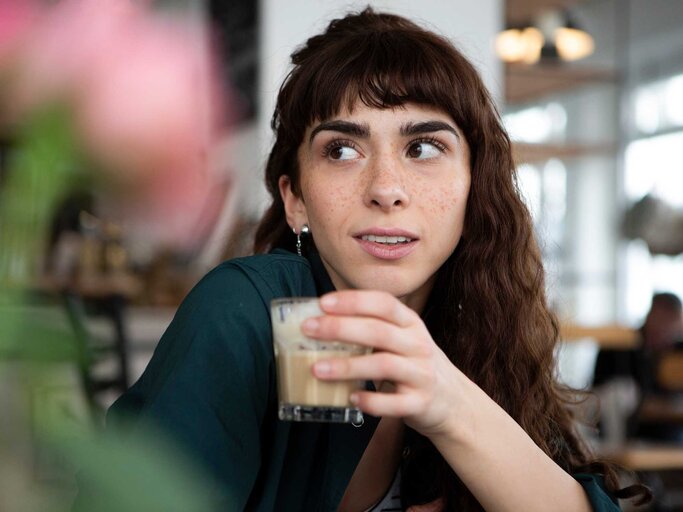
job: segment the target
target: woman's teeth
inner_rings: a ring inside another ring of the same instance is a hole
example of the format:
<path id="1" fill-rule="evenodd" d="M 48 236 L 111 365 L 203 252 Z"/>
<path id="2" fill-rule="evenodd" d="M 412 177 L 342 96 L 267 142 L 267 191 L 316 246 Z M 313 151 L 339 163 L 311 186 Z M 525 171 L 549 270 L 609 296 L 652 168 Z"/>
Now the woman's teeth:
<path id="1" fill-rule="evenodd" d="M 364 235 L 360 238 L 367 241 L 388 244 L 406 243 L 412 241 L 412 239 L 406 237 L 400 236 L 386 236 L 368 235 Z"/>

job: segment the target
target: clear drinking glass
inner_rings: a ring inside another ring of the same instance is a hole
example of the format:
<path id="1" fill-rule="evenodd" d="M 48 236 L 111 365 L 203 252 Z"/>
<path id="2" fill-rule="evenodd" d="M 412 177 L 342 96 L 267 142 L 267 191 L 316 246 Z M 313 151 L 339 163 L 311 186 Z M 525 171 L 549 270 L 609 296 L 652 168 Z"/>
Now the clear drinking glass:
<path id="1" fill-rule="evenodd" d="M 321 381 L 312 374 L 312 365 L 318 360 L 331 358 L 350 357 L 368 353 L 369 349 L 358 345 L 335 341 L 320 341 L 305 336 L 301 331 L 301 325 L 305 319 L 322 315 L 317 298 L 298 297 L 276 299 L 271 302 L 271 314 L 278 386 L 279 406 L 278 416 L 281 420 L 350 423 L 357 425 L 363 424 L 363 413 L 349 403 L 349 397 L 352 392 L 363 388 L 364 381 Z"/>

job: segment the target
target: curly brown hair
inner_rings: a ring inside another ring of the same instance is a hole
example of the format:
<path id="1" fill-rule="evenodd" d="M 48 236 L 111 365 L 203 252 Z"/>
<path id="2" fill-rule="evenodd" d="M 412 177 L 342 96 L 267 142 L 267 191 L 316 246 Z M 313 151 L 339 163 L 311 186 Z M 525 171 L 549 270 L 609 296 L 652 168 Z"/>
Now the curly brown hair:
<path id="1" fill-rule="evenodd" d="M 433 337 L 449 359 L 516 420 L 540 448 L 569 473 L 588 471 L 603 474 L 607 488 L 619 498 L 638 496 L 648 500 L 648 489 L 638 485 L 619 490 L 615 468 L 603 462 L 591 461 L 592 456 L 576 432 L 570 406 L 575 398 L 554 379 L 553 351 L 558 338 L 558 323 L 547 307 L 544 289 L 544 273 L 528 210 L 520 198 L 509 139 L 492 100 L 474 67 L 449 41 L 399 16 L 366 10 L 332 21 L 324 33 L 311 38 L 292 55 L 293 68 L 280 89 L 271 125 L 277 136 L 266 166 L 266 183 L 273 201 L 259 225 L 255 239 L 255 252 L 264 252 L 276 247 L 294 250 L 294 237 L 286 222 L 284 206 L 277 187 L 280 176 L 289 175 L 294 193 L 299 193 L 297 152 L 305 131 L 314 120 L 327 120 L 345 107 L 351 110 L 358 99 L 370 107 L 383 109 L 411 103 L 434 106 L 449 114 L 465 135 L 470 148 L 471 184 L 466 213 L 464 233 L 457 248 L 440 270 L 423 317 Z M 406 507 L 443 497 L 446 510 L 481 511 L 480 505 L 428 440 L 411 431 L 409 438 L 410 451 L 403 468 L 402 498 Z"/>

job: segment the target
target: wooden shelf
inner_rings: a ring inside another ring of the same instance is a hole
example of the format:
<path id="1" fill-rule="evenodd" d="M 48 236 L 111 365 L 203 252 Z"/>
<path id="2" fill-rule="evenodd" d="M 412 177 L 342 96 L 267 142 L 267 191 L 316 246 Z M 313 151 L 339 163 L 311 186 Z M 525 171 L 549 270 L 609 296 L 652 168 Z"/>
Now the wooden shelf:
<path id="1" fill-rule="evenodd" d="M 569 159 L 591 156 L 610 156 L 614 155 L 617 149 L 616 143 L 589 144 L 569 143 L 571 144 L 543 144 L 513 143 L 513 155 L 516 164 L 544 162 L 552 158 Z"/>
<path id="2" fill-rule="evenodd" d="M 588 84 L 611 83 L 616 81 L 616 72 L 610 69 L 591 67 L 584 65 L 564 63 L 557 63 L 549 64 L 541 62 L 532 65 L 520 64 L 505 64 L 505 97 L 508 105 L 536 101 L 540 98 L 551 94 L 573 89 Z"/>

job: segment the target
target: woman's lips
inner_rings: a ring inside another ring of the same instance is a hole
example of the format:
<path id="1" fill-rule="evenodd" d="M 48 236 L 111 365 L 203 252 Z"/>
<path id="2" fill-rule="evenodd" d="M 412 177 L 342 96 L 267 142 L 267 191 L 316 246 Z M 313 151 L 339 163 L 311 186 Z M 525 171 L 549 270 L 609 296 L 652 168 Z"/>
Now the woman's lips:
<path id="1" fill-rule="evenodd" d="M 412 240 L 409 242 L 402 242 L 394 244 L 391 244 L 376 242 L 365 240 L 359 237 L 353 238 L 360 244 L 361 248 L 369 254 L 379 259 L 388 260 L 396 260 L 404 257 L 411 253 L 415 248 L 419 240 Z"/>

